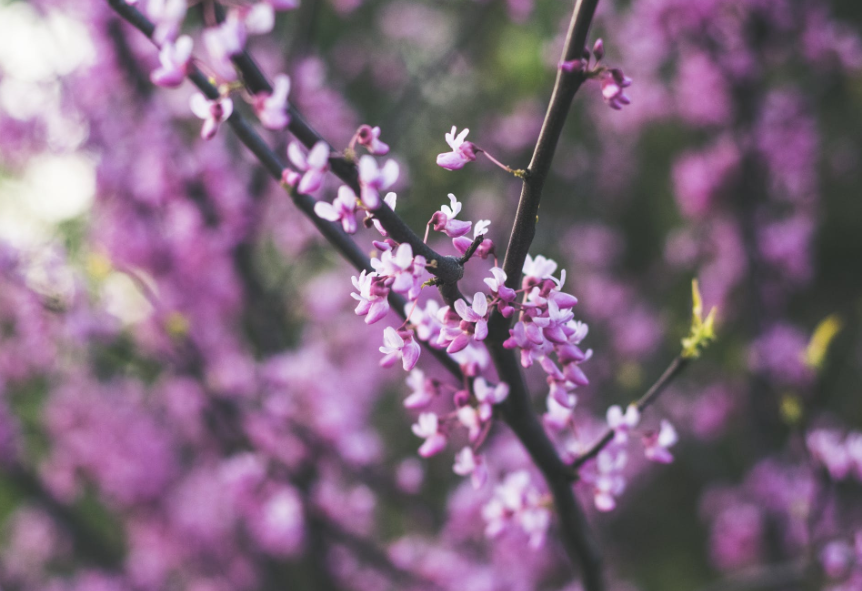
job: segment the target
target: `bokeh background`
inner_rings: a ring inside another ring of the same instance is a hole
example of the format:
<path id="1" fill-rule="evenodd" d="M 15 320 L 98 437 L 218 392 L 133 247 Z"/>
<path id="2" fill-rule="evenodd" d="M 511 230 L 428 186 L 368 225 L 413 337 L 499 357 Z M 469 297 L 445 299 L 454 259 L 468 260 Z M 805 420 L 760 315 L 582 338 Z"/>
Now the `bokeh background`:
<path id="1" fill-rule="evenodd" d="M 168 91 L 149 84 L 158 56 L 147 40 L 117 19 L 103 1 L 3 1 L 0 8 L 0 512 L 0 584 L 5 589 L 403 589 L 415 584 L 389 573 L 381 557 L 460 589 L 574 589 L 557 540 L 535 553 L 517 536 L 486 543 L 478 510 L 487 493 L 474 493 L 451 472 L 451 453 L 420 462 L 403 400 L 403 374 L 377 368 L 380 331 L 352 315 L 350 272 L 227 131 L 204 143 L 188 107 L 191 85 Z M 579 297 L 578 318 L 590 324 L 590 385 L 579 392 L 579 410 L 600 420 L 609 404 L 625 404 L 645 391 L 676 353 L 690 321 L 690 280 L 699 278 L 707 306 L 718 306 L 718 341 L 664 396 L 649 416 L 671 418 L 681 435 L 671 466 L 635 466 L 617 511 L 591 514 L 617 589 L 689 591 L 757 567 L 817 557 L 826 543 L 861 532 L 862 452 L 849 450 L 848 473 L 825 472 L 807 441 L 817 430 L 862 431 L 862 177 L 862 5 L 851 0 L 602 0 L 590 38 L 604 38 L 607 63 L 632 77 L 631 106 L 615 112 L 602 101 L 598 82 L 587 82 L 575 100 L 544 195 L 534 248 L 567 268 L 567 289 Z M 299 10 L 279 15 L 273 34 L 251 38 L 248 46 L 268 75 L 285 72 L 292 77 L 291 101 L 336 148 L 345 148 L 359 123 L 379 125 L 402 169 L 397 210 L 419 230 L 452 192 L 464 203 L 466 219 L 491 219 L 491 237 L 503 252 L 521 184 L 481 159 L 456 173 L 434 165 L 451 125 L 470 128 L 470 139 L 516 169 L 526 167 L 547 105 L 571 8 L 567 2 L 304 0 Z M 500 467 L 524 465 L 517 443 L 502 431 L 490 442 Z M 829 588 L 851 578 L 817 575 L 773 589 Z M 185 27 L 198 42 L 204 12 L 191 6 Z M 544 376 L 530 372 L 539 410 Z M 286 134 L 265 132 L 273 145 L 284 150 Z M 339 185 L 331 177 L 318 196 L 330 198 Z M 484 271 L 466 279 L 468 293 L 480 286 Z M 368 539 L 383 555 L 367 555 Z"/>

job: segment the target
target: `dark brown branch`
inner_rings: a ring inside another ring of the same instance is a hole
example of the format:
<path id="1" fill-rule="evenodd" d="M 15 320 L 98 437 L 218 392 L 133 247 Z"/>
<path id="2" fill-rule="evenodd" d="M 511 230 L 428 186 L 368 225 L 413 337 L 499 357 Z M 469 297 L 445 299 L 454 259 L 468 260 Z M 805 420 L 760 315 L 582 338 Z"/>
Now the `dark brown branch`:
<path id="1" fill-rule="evenodd" d="M 642 412 L 649 407 L 666 388 L 690 363 L 692 359 L 677 356 L 666 369 L 660 377 L 634 405 Z M 577 479 L 577 470 L 587 462 L 598 455 L 600 451 L 614 439 L 614 429 L 608 429 L 593 445 L 589 450 L 577 458 L 571 466 L 574 471 L 572 478 Z"/>
<path id="2" fill-rule="evenodd" d="M 563 463 L 533 409 L 520 366 L 513 351 L 503 348 L 502 343 L 508 336 L 510 321 L 497 312 L 493 312 L 489 325 L 488 346 L 500 377 L 510 385 L 510 394 L 504 405 L 503 415 L 545 477 L 554 499 L 563 540 L 572 561 L 580 566 L 581 575 L 586 591 L 603 591 L 605 587 L 600 549 L 572 489 L 569 468 Z M 546 116 L 529 167 L 524 176 L 521 195 L 504 261 L 507 283 L 512 288 L 518 287 L 526 257 L 535 234 L 537 215 L 543 189 L 573 98 L 585 79 L 584 73 L 576 70 L 570 73 L 559 68 Z M 561 62 L 581 58 L 585 49 L 587 34 L 599 0 L 577 0 L 575 5 L 562 56 Z"/>

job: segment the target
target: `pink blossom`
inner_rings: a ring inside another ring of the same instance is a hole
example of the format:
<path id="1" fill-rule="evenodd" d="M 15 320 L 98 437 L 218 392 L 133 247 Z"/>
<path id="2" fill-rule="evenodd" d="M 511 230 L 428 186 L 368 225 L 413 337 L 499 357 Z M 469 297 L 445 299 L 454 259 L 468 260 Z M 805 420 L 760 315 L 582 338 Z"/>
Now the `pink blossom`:
<path id="1" fill-rule="evenodd" d="M 660 429 L 657 433 L 652 433 L 643 438 L 643 443 L 645 447 L 645 455 L 649 460 L 661 463 L 672 463 L 673 457 L 668 449 L 678 441 L 678 437 L 674 428 L 670 422 L 662 419 Z"/>
<path id="2" fill-rule="evenodd" d="M 211 139 L 216 133 L 220 124 L 228 119 L 233 111 L 233 104 L 230 98 L 225 97 L 215 100 L 208 100 L 202 93 L 194 93 L 190 100 L 190 106 L 193 113 L 198 117 L 204 120 L 200 136 L 204 139 Z"/>
<path id="3" fill-rule="evenodd" d="M 470 130 L 465 128 L 461 133 L 456 136 L 457 128 L 453 126 L 451 132 L 445 134 L 445 138 L 448 145 L 452 148 L 452 152 L 442 153 L 437 156 L 437 164 L 443 168 L 450 170 L 456 170 L 461 168 L 467 163 L 475 160 L 477 155 L 478 149 L 473 143 L 465 140 Z"/>
<path id="4" fill-rule="evenodd" d="M 526 257 L 523 268 L 524 280 L 526 285 L 527 278 L 532 278 L 535 280 L 550 279 L 555 272 L 558 266 L 556 262 L 539 254 L 534 260 L 529 254 Z"/>
<path id="5" fill-rule="evenodd" d="M 355 215 L 357 204 L 357 197 L 351 188 L 343 184 L 338 191 L 338 195 L 332 204 L 324 202 L 317 202 L 314 207 L 315 214 L 324 219 L 334 222 L 341 222 L 345 232 L 349 234 L 355 233 L 357 229 L 357 223 Z"/>
<path id="6" fill-rule="evenodd" d="M 299 193 L 306 194 L 316 191 L 322 184 L 326 173 L 329 169 L 329 146 L 323 141 L 317 142 L 306 156 L 299 143 L 293 141 L 288 145 L 287 154 L 294 166 L 304 173 L 297 186 Z"/>
<path id="7" fill-rule="evenodd" d="M 404 371 L 411 371 L 419 359 L 420 351 L 420 346 L 413 338 L 412 332 L 408 331 L 397 331 L 391 327 L 387 327 L 384 331 L 384 346 L 380 347 L 379 351 L 385 355 L 380 362 L 381 367 L 391 367 L 400 357 Z"/>
<path id="8" fill-rule="evenodd" d="M 626 443 L 628 432 L 632 429 L 637 426 L 640 420 L 640 413 L 636 405 L 632 404 L 627 407 L 625 414 L 619 405 L 613 405 L 607 411 L 606 418 L 609 428 L 615 431 L 615 441 L 619 443 Z"/>
<path id="9" fill-rule="evenodd" d="M 447 440 L 445 435 L 439 431 L 439 426 L 437 414 L 429 412 L 420 414 L 416 423 L 412 425 L 412 430 L 415 435 L 426 440 L 420 447 L 418 452 L 421 457 L 429 457 L 441 452 L 446 445 Z"/>
<path id="10" fill-rule="evenodd" d="M 287 110 L 287 100 L 291 85 L 290 77 L 284 74 L 274 76 L 272 93 L 260 93 L 254 97 L 253 105 L 258 117 L 265 128 L 275 130 L 285 129 L 290 120 Z"/>
<path id="11" fill-rule="evenodd" d="M 156 26 L 153 35 L 153 39 L 157 44 L 162 45 L 176 38 L 186 14 L 187 8 L 187 4 L 186 0 L 149 0 L 147 3 L 146 13 Z"/>
<path id="12" fill-rule="evenodd" d="M 502 402 L 508 397 L 509 391 L 509 385 L 504 382 L 500 382 L 493 388 L 489 386 L 486 380 L 482 377 L 477 377 L 474 381 L 473 386 L 473 390 L 477 400 L 479 401 L 479 416 L 482 421 L 489 421 L 493 412 L 492 406 Z"/>
<path id="13" fill-rule="evenodd" d="M 183 35 L 175 41 L 165 41 L 161 47 L 159 54 L 160 66 L 150 74 L 150 79 L 154 84 L 164 87 L 177 87 L 182 83 L 188 73 L 188 69 L 191 58 L 193 43 L 189 36 Z"/>
<path id="14" fill-rule="evenodd" d="M 426 261 L 424 257 L 420 255 L 414 257 L 411 244 L 405 243 L 398 246 L 394 251 L 390 250 L 384 251 L 379 259 L 372 259 L 371 265 L 380 276 L 391 279 L 390 288 L 397 293 L 405 294 L 410 300 L 415 300 L 419 294 L 427 273 L 425 269 Z"/>
<path id="15" fill-rule="evenodd" d="M 543 545 L 550 521 L 550 513 L 543 503 L 542 494 L 531 484 L 529 473 L 524 469 L 507 475 L 502 484 L 496 486 L 493 498 L 482 508 L 482 515 L 486 523 L 485 534 L 489 537 L 496 537 L 510 524 L 517 524 L 529 536 L 529 545 L 535 549 Z"/>
<path id="16" fill-rule="evenodd" d="M 243 50 L 246 42 L 247 34 L 244 26 L 235 11 L 230 11 L 225 21 L 216 27 L 211 27 L 204 30 L 202 38 L 209 54 L 213 59 L 213 64 L 223 76 L 229 79 L 234 79 L 235 75 L 230 61 L 231 57 L 240 54 Z"/>
<path id="17" fill-rule="evenodd" d="M 478 411 L 474 406 L 466 405 L 457 409 L 456 414 L 458 420 L 468 431 L 469 441 L 474 442 L 478 439 L 482 432 L 482 428 L 483 422 Z"/>
<path id="18" fill-rule="evenodd" d="M 397 196 L 395 192 L 390 192 L 386 194 L 383 200 L 394 212 L 397 202 Z M 376 230 L 384 237 L 388 237 L 388 233 L 376 217 L 372 217 L 372 222 Z"/>
<path id="19" fill-rule="evenodd" d="M 404 401 L 405 408 L 415 409 L 425 407 L 433 401 L 438 394 L 438 389 L 436 383 L 432 378 L 426 377 L 423 371 L 419 369 L 413 369 L 406 380 L 407 385 L 411 389 L 411 393 Z"/>
<path id="20" fill-rule="evenodd" d="M 359 128 L 356 134 L 357 142 L 366 148 L 370 154 L 377 155 L 386 155 L 389 151 L 389 146 L 378 139 L 381 133 L 380 127 L 373 127 L 363 124 Z"/>
<path id="21" fill-rule="evenodd" d="M 468 446 L 461 449 L 456 456 L 455 463 L 453 467 L 453 471 L 460 476 L 470 476 L 473 488 L 477 490 L 482 487 L 487 480 L 488 473 L 486 464 L 483 457 L 474 453 L 471 447 Z"/>
<path id="22" fill-rule="evenodd" d="M 493 277 L 484 279 L 485 284 L 504 302 L 497 305 L 504 317 L 510 317 L 514 310 L 512 306 L 508 305 L 516 299 L 517 295 L 515 291 L 505 285 L 507 278 L 506 274 L 500 267 L 493 267 L 490 271 Z"/>
<path id="23" fill-rule="evenodd" d="M 361 188 L 361 200 L 369 209 L 374 210 L 381 206 L 380 192 L 389 189 L 397 181 L 399 173 L 399 165 L 393 160 L 389 160 L 379 169 L 376 161 L 371 155 L 363 155 L 359 161 L 359 181 Z"/>
<path id="24" fill-rule="evenodd" d="M 603 98 L 608 105 L 615 110 L 619 110 L 625 105 L 630 104 L 630 100 L 623 90 L 632 84 L 632 80 L 624 75 L 621 69 L 615 68 L 604 73 L 601 77 L 601 89 Z"/>
<path id="25" fill-rule="evenodd" d="M 441 309 L 441 313 L 444 318 L 439 340 L 440 344 L 447 344 L 447 352 L 454 353 L 463 349 L 473 340 L 480 341 L 485 339 L 488 333 L 487 321 L 485 317 L 488 309 L 487 300 L 484 293 L 478 292 L 474 295 L 472 306 L 468 307 L 465 301 L 459 298 L 455 303 L 455 309 L 457 316 L 452 314 L 448 307 Z"/>
<path id="26" fill-rule="evenodd" d="M 465 236 L 458 236 L 453 239 L 453 246 L 463 255 L 465 255 L 476 238 L 487 235 L 490 220 L 478 220 L 474 226 L 473 241 Z M 480 244 L 475 251 L 474 256 L 484 259 L 494 253 L 495 246 L 493 241 L 486 237 Z"/>
<path id="27" fill-rule="evenodd" d="M 451 192 L 448 196 L 450 201 L 451 206 L 443 205 L 439 211 L 435 212 L 429 222 L 435 231 L 441 231 L 453 238 L 461 236 L 469 232 L 473 222 L 457 220 L 455 218 L 461 210 L 463 206 Z"/>
<path id="28" fill-rule="evenodd" d="M 543 422 L 546 427 L 556 431 L 561 431 L 571 424 L 575 406 L 577 402 L 577 397 L 573 394 L 567 394 L 567 404 L 562 404 L 552 395 L 547 397 L 546 402 L 547 411 L 543 416 Z"/>
<path id="29" fill-rule="evenodd" d="M 383 318 L 389 310 L 389 304 L 387 298 L 390 289 L 376 272 L 369 273 L 363 270 L 358 277 L 352 276 L 352 282 L 358 293 L 351 293 L 351 297 L 359 301 L 354 312 L 360 316 L 366 316 L 365 324 L 372 324 Z"/>

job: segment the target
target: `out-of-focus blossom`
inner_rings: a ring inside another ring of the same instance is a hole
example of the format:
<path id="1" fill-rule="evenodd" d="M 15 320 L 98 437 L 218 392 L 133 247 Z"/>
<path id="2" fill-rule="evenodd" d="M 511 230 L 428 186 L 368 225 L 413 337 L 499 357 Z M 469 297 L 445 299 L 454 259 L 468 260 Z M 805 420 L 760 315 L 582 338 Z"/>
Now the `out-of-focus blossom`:
<path id="1" fill-rule="evenodd" d="M 261 93 L 255 96 L 253 103 L 255 111 L 263 126 L 268 129 L 278 130 L 283 129 L 289 124 L 290 119 L 287 109 L 287 101 L 290 90 L 291 82 L 289 76 L 282 74 L 274 76 L 272 93 Z"/>
<path id="2" fill-rule="evenodd" d="M 426 377 L 424 372 L 420 369 L 413 369 L 406 380 L 407 385 L 411 389 L 411 393 L 404 401 L 404 407 L 412 409 L 423 408 L 429 405 L 435 399 L 439 392 L 435 382 L 432 378 Z"/>
<path id="3" fill-rule="evenodd" d="M 228 119 L 233 111 L 233 104 L 231 99 L 226 97 L 214 100 L 208 100 L 202 93 L 194 93 L 190 100 L 190 106 L 193 113 L 204 121 L 201 131 L 201 137 L 208 140 L 215 136 L 220 124 Z"/>
<path id="4" fill-rule="evenodd" d="M 415 435 L 426 440 L 420 447 L 418 452 L 420 456 L 425 457 L 433 456 L 443 450 L 447 442 L 447 438 L 443 433 L 439 431 L 439 424 L 437 414 L 428 412 L 420 414 L 416 423 L 412 426 L 412 430 Z"/>
<path id="5" fill-rule="evenodd" d="M 619 111 L 625 105 L 629 105 L 631 101 L 624 91 L 628 87 L 632 85 L 632 80 L 623 74 L 620 69 L 614 68 L 602 74 L 601 79 L 601 88 L 602 96 L 606 103 L 612 108 Z"/>
<path id="6" fill-rule="evenodd" d="M 297 185 L 297 191 L 302 194 L 311 193 L 319 189 L 323 182 L 326 173 L 329 169 L 329 147 L 326 142 L 320 141 L 315 144 L 306 156 L 300 144 L 294 141 L 288 145 L 287 153 L 291 163 L 304 173 Z"/>
<path id="7" fill-rule="evenodd" d="M 614 430 L 615 436 L 615 440 L 619 443 L 626 443 L 629 431 L 637 426 L 640 420 L 640 413 L 636 405 L 630 404 L 624 413 L 619 405 L 614 405 L 608 408 L 606 415 L 607 423 L 610 429 Z"/>
<path id="8" fill-rule="evenodd" d="M 456 456 L 455 463 L 453 467 L 453 471 L 460 476 L 470 476 L 472 485 L 474 489 L 478 489 L 482 487 L 488 479 L 487 466 L 484 459 L 481 455 L 476 455 L 471 448 L 468 446 L 461 449 Z"/>
<path id="9" fill-rule="evenodd" d="M 372 210 L 379 208 L 381 203 L 380 193 L 392 187 L 398 179 L 399 173 L 399 165 L 393 160 L 389 160 L 379 169 L 376 161 L 371 155 L 363 155 L 359 161 L 359 181 L 361 189 L 361 199 L 364 205 Z"/>
<path id="10" fill-rule="evenodd" d="M 383 142 L 379 140 L 381 133 L 380 127 L 372 127 L 363 123 L 356 132 L 357 143 L 367 149 L 370 154 L 377 155 L 386 155 L 389 151 L 389 146 Z"/>
<path id="11" fill-rule="evenodd" d="M 184 35 L 173 41 L 164 41 L 159 53 L 160 66 L 150 74 L 150 78 L 154 84 L 164 87 L 176 87 L 182 84 L 187 74 L 192 53 L 193 43 L 189 36 Z"/>
<path id="12" fill-rule="evenodd" d="M 666 420 L 662 420 L 659 431 L 648 435 L 643 438 L 643 442 L 645 450 L 645 455 L 649 460 L 661 463 L 672 463 L 673 457 L 669 450 L 678 440 L 676 431 L 671 423 Z"/>
<path id="13" fill-rule="evenodd" d="M 493 498 L 482 509 L 482 515 L 486 523 L 485 534 L 491 538 L 500 534 L 511 524 L 516 524 L 528 535 L 530 547 L 539 548 L 543 545 L 550 521 L 550 513 L 543 503 L 542 495 L 531 482 L 528 471 L 521 470 L 506 475 L 503 483 L 495 487 Z"/>
<path id="14" fill-rule="evenodd" d="M 153 39 L 157 44 L 162 45 L 166 42 L 172 41 L 176 38 L 186 14 L 187 8 L 187 0 L 147 0 L 146 13 L 156 26 L 153 35 Z"/>

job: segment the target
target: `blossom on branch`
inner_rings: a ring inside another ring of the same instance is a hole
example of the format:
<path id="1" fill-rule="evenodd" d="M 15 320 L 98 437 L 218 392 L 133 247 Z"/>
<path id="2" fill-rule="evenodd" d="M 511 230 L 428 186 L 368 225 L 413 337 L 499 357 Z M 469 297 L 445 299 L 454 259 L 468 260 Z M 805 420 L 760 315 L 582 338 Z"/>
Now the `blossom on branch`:
<path id="1" fill-rule="evenodd" d="M 274 76 L 272 93 L 263 92 L 255 95 L 253 102 L 254 109 L 263 126 L 268 129 L 277 130 L 284 129 L 291 122 L 287 109 L 287 101 L 291 85 L 290 77 L 284 74 Z"/>
<path id="2" fill-rule="evenodd" d="M 449 198 L 451 207 L 446 205 L 441 206 L 441 209 L 433 214 L 429 222 L 435 231 L 442 231 L 448 236 L 454 238 L 462 236 L 470 231 L 473 222 L 458 220 L 455 219 L 462 209 L 462 205 L 454 194 L 449 193 Z"/>
<path id="3" fill-rule="evenodd" d="M 412 331 L 397 331 L 391 327 L 387 327 L 384 331 L 384 345 L 379 348 L 379 351 L 385 355 L 380 362 L 381 367 L 390 367 L 399 359 L 401 359 L 404 370 L 409 372 L 416 364 L 420 355 L 420 345 L 414 340 Z"/>
<path id="4" fill-rule="evenodd" d="M 361 199 L 364 205 L 373 211 L 381 206 L 380 192 L 387 190 L 395 184 L 399 175 L 399 165 L 393 160 L 389 160 L 379 169 L 376 161 L 371 155 L 363 155 L 359 161 L 359 182 L 361 189 Z"/>
<path id="5" fill-rule="evenodd" d="M 469 132 L 467 128 L 463 129 L 461 133 L 456 136 L 457 129 L 454 125 L 450 132 L 445 134 L 445 138 L 448 145 L 452 148 L 452 152 L 442 153 L 437 156 L 437 165 L 448 170 L 457 170 L 463 167 L 467 163 L 476 160 L 477 153 L 480 151 L 473 143 L 465 140 Z"/>
<path id="6" fill-rule="evenodd" d="M 334 222 L 341 222 L 343 228 L 346 233 L 351 234 L 355 233 L 357 229 L 357 223 L 355 215 L 357 204 L 357 197 L 351 188 L 343 184 L 339 189 L 336 199 L 330 204 L 322 201 L 315 204 L 314 208 L 315 214 L 324 219 Z"/>
<path id="7" fill-rule="evenodd" d="M 231 99 L 227 97 L 211 100 L 207 99 L 202 93 L 194 93 L 190 100 L 190 107 L 193 113 L 204 121 L 201 131 L 201 137 L 207 140 L 212 138 L 216 133 L 220 125 L 229 118 L 233 111 L 233 104 Z"/>
<path id="8" fill-rule="evenodd" d="M 160 49 L 159 56 L 160 66 L 150 74 L 150 78 L 154 85 L 165 87 L 176 87 L 182 84 L 189 70 L 193 45 L 192 39 L 184 34 L 175 41 L 165 41 Z"/>
<path id="9" fill-rule="evenodd" d="M 319 189 L 329 168 L 329 146 L 323 141 L 318 141 L 306 155 L 298 142 L 293 141 L 288 145 L 287 154 L 292 164 L 303 173 L 297 185 L 297 191 L 302 194 L 311 193 Z"/>

